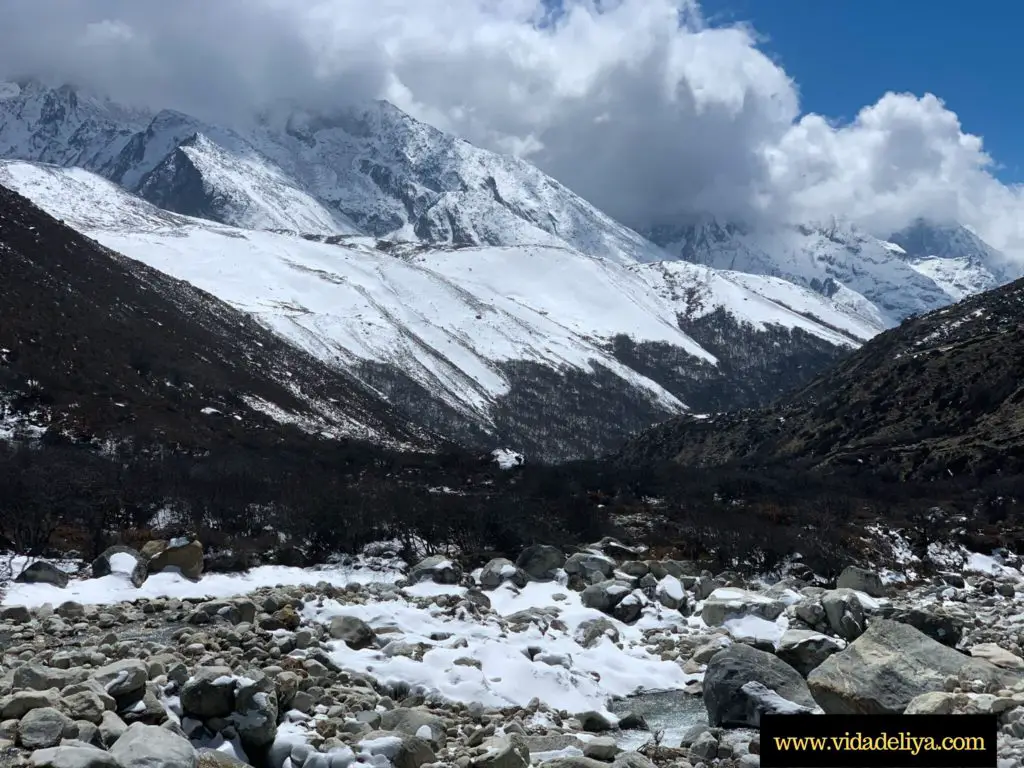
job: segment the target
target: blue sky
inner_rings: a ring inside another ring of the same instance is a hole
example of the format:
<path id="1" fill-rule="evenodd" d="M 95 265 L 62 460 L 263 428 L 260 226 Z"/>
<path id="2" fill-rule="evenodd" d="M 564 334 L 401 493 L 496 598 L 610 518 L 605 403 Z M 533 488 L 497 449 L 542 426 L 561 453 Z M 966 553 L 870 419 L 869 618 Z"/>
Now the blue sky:
<path id="1" fill-rule="evenodd" d="M 887 91 L 931 92 L 942 99 L 960 118 L 964 131 L 982 136 L 987 151 L 999 165 L 994 174 L 1005 182 L 1024 182 L 1024 100 L 1019 49 L 1024 21 L 1024 5 L 1010 0 L 983 0 L 966 5 L 947 3 L 933 4 L 920 0 L 702 0 L 704 17 L 715 26 L 740 21 L 750 22 L 759 34 L 766 37 L 760 48 L 778 62 L 798 84 L 802 109 L 844 121 L 852 119 L 861 107 L 872 104 Z"/>

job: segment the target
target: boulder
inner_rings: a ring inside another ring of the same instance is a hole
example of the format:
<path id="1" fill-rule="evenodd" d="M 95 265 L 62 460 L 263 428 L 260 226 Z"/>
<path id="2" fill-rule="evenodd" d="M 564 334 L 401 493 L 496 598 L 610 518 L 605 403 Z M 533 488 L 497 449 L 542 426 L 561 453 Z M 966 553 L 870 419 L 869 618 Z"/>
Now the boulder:
<path id="1" fill-rule="evenodd" d="M 14 669 L 12 682 L 15 689 L 46 691 L 52 688 L 61 689 L 82 681 L 87 677 L 89 671 L 79 668 L 66 670 L 42 665 L 34 662 L 29 662 Z"/>
<path id="2" fill-rule="evenodd" d="M 15 579 L 15 582 L 31 584 L 48 584 L 65 589 L 69 581 L 68 574 L 49 562 L 37 560 L 24 569 Z"/>
<path id="3" fill-rule="evenodd" d="M 40 749 L 53 747 L 59 744 L 63 738 L 75 735 L 73 730 L 74 722 L 59 710 L 51 707 L 45 707 L 31 710 L 18 722 L 18 740 L 25 749 Z"/>
<path id="4" fill-rule="evenodd" d="M 99 578 L 115 573 L 125 574 L 136 588 L 140 587 L 148 575 L 148 563 L 136 549 L 122 545 L 115 545 L 107 549 L 93 561 L 91 570 L 93 578 Z"/>
<path id="5" fill-rule="evenodd" d="M 516 561 L 516 566 L 525 572 L 528 578 L 535 581 L 550 581 L 554 579 L 556 572 L 566 564 L 566 557 L 564 553 L 554 546 L 537 544 L 527 547 L 520 554 Z"/>
<path id="6" fill-rule="evenodd" d="M 119 762 L 109 753 L 96 747 L 85 745 L 78 746 L 60 746 L 36 750 L 30 757 L 30 764 L 36 768 L 122 768 Z"/>
<path id="7" fill-rule="evenodd" d="M 57 708 L 61 707 L 61 696 L 55 688 L 45 690 L 32 690 L 18 691 L 11 695 L 0 698 L 0 721 L 7 720 L 16 720 L 22 718 L 31 710 L 47 707 Z"/>
<path id="8" fill-rule="evenodd" d="M 841 650 L 840 644 L 834 639 L 822 633 L 807 630 L 789 629 L 783 633 L 776 647 L 776 655 L 806 677 L 811 671 L 817 667 L 833 654 Z"/>
<path id="9" fill-rule="evenodd" d="M 615 624 L 604 618 L 597 618 L 583 621 L 577 627 L 573 635 L 576 642 L 586 648 L 593 648 L 600 644 L 606 637 L 614 643 L 619 642 L 620 636 Z"/>
<path id="10" fill-rule="evenodd" d="M 612 761 L 622 750 L 612 737 L 596 737 L 585 743 L 583 749 L 583 753 L 585 757 L 591 758 L 608 762 Z"/>
<path id="11" fill-rule="evenodd" d="M 509 560 L 505 558 L 493 558 L 483 568 L 480 575 L 480 584 L 483 589 L 494 590 L 505 581 L 509 581 L 517 587 L 524 587 L 528 581 L 526 573 Z"/>
<path id="12" fill-rule="evenodd" d="M 589 710 L 576 715 L 576 719 L 580 722 L 582 730 L 589 733 L 600 733 L 612 730 L 615 726 L 602 714 L 594 710 Z"/>
<path id="13" fill-rule="evenodd" d="M 611 611 L 613 617 L 626 624 L 630 624 L 638 620 L 642 614 L 643 608 L 647 603 L 645 596 L 641 590 L 634 590 L 615 604 Z"/>
<path id="14" fill-rule="evenodd" d="M 904 711 L 912 699 L 924 693 L 944 690 L 946 678 L 979 679 L 989 685 L 999 685 L 1010 688 L 1021 676 L 1008 670 L 1002 670 L 986 661 L 969 657 L 936 641 L 909 625 L 884 619 L 875 619 L 864 633 L 841 652 L 832 655 L 809 674 L 807 682 L 816 701 L 828 714 L 898 714 Z"/>
<path id="15" fill-rule="evenodd" d="M 839 576 L 836 583 L 837 588 L 851 589 L 865 593 L 873 597 L 884 597 L 888 592 L 885 584 L 877 573 L 860 567 L 851 565 L 846 567 Z"/>
<path id="16" fill-rule="evenodd" d="M 584 606 L 610 614 L 615 607 L 632 592 L 632 586 L 625 582 L 614 580 L 607 580 L 586 587 L 581 594 L 581 601 Z"/>
<path id="17" fill-rule="evenodd" d="M 677 577 L 671 575 L 667 575 L 660 579 L 657 583 L 654 594 L 659 603 L 666 608 L 673 610 L 683 610 L 687 609 L 687 594 L 681 582 Z"/>
<path id="18" fill-rule="evenodd" d="M 168 729 L 157 726 L 136 723 L 131 725 L 110 749 L 110 753 L 123 768 L 197 768 L 198 757 L 195 750 L 188 740 Z"/>
<path id="19" fill-rule="evenodd" d="M 410 571 L 409 578 L 410 582 L 415 584 L 425 580 L 430 580 L 438 584 L 450 585 L 458 584 L 462 577 L 462 568 L 458 563 L 443 555 L 432 555 L 422 560 Z"/>
<path id="20" fill-rule="evenodd" d="M 384 730 L 393 731 L 408 735 L 417 736 L 426 740 L 435 748 L 443 748 L 446 744 L 446 735 L 447 727 L 443 718 L 424 709 L 402 707 L 381 713 L 380 727 Z M 425 735 L 429 731 L 429 736 Z"/>
<path id="21" fill-rule="evenodd" d="M 830 628 L 837 634 L 845 639 L 850 640 L 856 639 L 864 631 L 865 621 L 863 606 L 854 590 L 844 588 L 829 591 L 822 595 L 821 602 Z"/>
<path id="22" fill-rule="evenodd" d="M 148 561 L 148 573 L 152 574 L 167 571 L 179 572 L 182 576 L 193 581 L 199 580 L 202 574 L 204 561 L 202 544 L 198 540 L 174 539 L 169 542 L 165 548 Z"/>
<path id="23" fill-rule="evenodd" d="M 785 609 L 785 605 L 782 601 L 760 593 L 729 587 L 720 587 L 713 590 L 703 602 L 701 613 L 702 620 L 709 626 L 720 626 L 731 616 L 753 615 L 773 622 Z"/>
<path id="24" fill-rule="evenodd" d="M 1006 669 L 1020 670 L 1024 669 L 1024 659 L 1017 655 L 999 646 L 995 643 L 982 643 L 970 647 L 969 652 L 972 657 L 979 658 L 989 662 L 998 667 Z"/>
<path id="25" fill-rule="evenodd" d="M 273 742 L 277 734 L 277 724 L 279 712 L 278 699 L 274 681 L 261 670 L 248 670 L 236 680 L 234 695 L 234 711 L 229 720 L 235 727 L 244 749 L 248 752 L 261 750 Z"/>
<path id="26" fill-rule="evenodd" d="M 235 680 L 230 669 L 226 667 L 211 666 L 198 668 L 195 675 L 188 679 L 182 687 L 180 699 L 183 712 L 198 719 L 204 719 L 214 717 L 226 717 L 233 711 L 235 704 Z"/>
<path id="27" fill-rule="evenodd" d="M 471 768 L 528 768 L 530 764 L 530 749 L 521 739 L 514 738 L 498 746 L 491 747 L 483 754 L 473 759 L 470 764 Z"/>
<path id="28" fill-rule="evenodd" d="M 89 678 L 100 684 L 109 695 L 116 698 L 132 694 L 143 690 L 148 679 L 148 669 L 145 663 L 138 659 L 124 659 L 101 667 L 92 672 Z"/>
<path id="29" fill-rule="evenodd" d="M 816 705 L 806 682 L 798 672 L 783 661 L 771 654 L 737 643 L 715 654 L 708 663 L 703 682 L 703 698 L 711 726 L 740 727 L 757 727 L 767 701 L 777 708 L 780 700 L 802 708 L 813 709 Z M 778 697 L 767 698 L 763 691 L 769 691 Z M 759 688 L 744 687 L 753 682 L 760 684 Z"/>
<path id="30" fill-rule="evenodd" d="M 342 640 L 350 649 L 359 650 L 372 646 L 376 640 L 376 633 L 365 621 L 354 616 L 336 616 L 331 619 L 328 630 L 332 638 Z"/>
<path id="31" fill-rule="evenodd" d="M 926 609 L 916 607 L 890 606 L 883 607 L 879 612 L 879 616 L 910 625 L 935 640 L 950 647 L 956 647 L 962 638 L 965 628 L 965 623 L 964 619 L 951 613 L 942 607 L 934 604 Z"/>
<path id="32" fill-rule="evenodd" d="M 73 719 L 87 721 L 98 726 L 102 721 L 103 715 L 106 710 L 105 703 L 96 692 L 85 690 L 62 697 L 65 710 Z"/>
<path id="33" fill-rule="evenodd" d="M 382 756 L 388 759 L 395 768 L 418 768 L 427 763 L 433 763 L 436 759 L 435 754 L 426 741 L 416 736 L 390 731 L 372 731 L 363 738 L 359 743 L 360 750 L 367 752 L 373 756 Z"/>
<path id="34" fill-rule="evenodd" d="M 600 554 L 582 552 L 570 555 L 563 565 L 566 574 L 579 576 L 585 583 L 590 583 L 611 578 L 613 574 L 615 565 L 614 561 Z"/>

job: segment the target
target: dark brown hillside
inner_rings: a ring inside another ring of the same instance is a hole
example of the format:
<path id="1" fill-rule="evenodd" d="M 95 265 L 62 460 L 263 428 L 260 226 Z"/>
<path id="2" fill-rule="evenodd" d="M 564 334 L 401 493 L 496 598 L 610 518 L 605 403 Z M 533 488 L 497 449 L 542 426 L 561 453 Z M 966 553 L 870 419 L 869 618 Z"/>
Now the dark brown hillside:
<path id="1" fill-rule="evenodd" d="M 774 407 L 718 415 L 702 420 L 688 418 L 673 420 L 641 434 L 624 447 L 619 458 L 629 463 L 671 459 L 687 465 L 722 465 L 740 461 L 757 465 L 780 461 L 804 463 L 819 468 L 844 466 L 863 467 L 895 478 L 927 480 L 966 476 L 983 477 L 1021 473 L 1024 461 L 1024 281 L 1019 281 L 912 320 L 871 340 L 864 347 Z"/>
<path id="2" fill-rule="evenodd" d="M 296 428 L 283 425 L 247 403 L 247 398 L 258 398 L 296 419 L 325 430 L 347 423 L 363 425 L 387 441 L 426 445 L 427 438 L 398 419 L 383 401 L 356 383 L 285 343 L 244 314 L 197 289 L 108 250 L 57 221 L 18 194 L 0 186 L 0 394 L 14 410 L 40 410 L 58 426 L 86 436 L 113 435 L 206 448 L 258 431 L 269 437 L 299 437 Z"/>

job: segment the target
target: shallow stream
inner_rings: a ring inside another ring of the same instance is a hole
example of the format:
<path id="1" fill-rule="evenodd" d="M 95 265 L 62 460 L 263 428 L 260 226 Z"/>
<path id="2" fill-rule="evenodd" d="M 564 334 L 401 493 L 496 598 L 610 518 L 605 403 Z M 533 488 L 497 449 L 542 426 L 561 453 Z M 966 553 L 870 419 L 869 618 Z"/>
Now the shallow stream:
<path id="1" fill-rule="evenodd" d="M 636 749 L 652 739 L 654 733 L 664 730 L 662 745 L 676 747 L 685 733 L 694 726 L 707 723 L 707 717 L 702 698 L 679 691 L 664 691 L 647 693 L 612 702 L 608 708 L 615 714 L 622 715 L 631 712 L 644 717 L 651 731 L 623 730 L 617 740 L 620 747 L 631 750 Z"/>

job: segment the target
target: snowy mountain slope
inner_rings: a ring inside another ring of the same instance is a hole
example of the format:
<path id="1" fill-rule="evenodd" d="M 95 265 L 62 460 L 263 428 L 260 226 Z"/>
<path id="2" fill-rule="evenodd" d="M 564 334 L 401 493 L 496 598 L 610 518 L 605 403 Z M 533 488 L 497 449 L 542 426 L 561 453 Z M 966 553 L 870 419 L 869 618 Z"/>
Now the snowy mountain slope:
<path id="1" fill-rule="evenodd" d="M 359 230 L 343 215 L 329 210 L 285 177 L 280 171 L 256 156 L 247 156 L 230 153 L 202 134 L 196 133 L 181 143 L 139 181 L 138 190 L 140 195 L 162 208 L 189 215 L 204 217 L 249 229 L 282 229 L 315 234 L 358 234 Z"/>
<path id="2" fill-rule="evenodd" d="M 21 191 L 45 209 L 109 247 L 220 297 L 332 366 L 368 377 L 366 365 L 388 367 L 488 434 L 502 432 L 495 412 L 524 386 L 512 369 L 538 365 L 535 376 L 608 376 L 632 400 L 660 416 L 684 411 L 692 394 L 683 386 L 666 386 L 650 371 L 639 371 L 615 353 L 614 342 L 619 336 L 672 349 L 677 364 L 729 386 L 720 360 L 680 328 L 680 318 L 694 320 L 722 310 L 746 333 L 758 335 L 770 328 L 805 334 L 827 349 L 851 349 L 880 329 L 818 293 L 780 281 L 723 273 L 683 262 L 623 265 L 611 260 L 593 259 L 569 248 L 548 246 L 428 248 L 415 244 L 378 244 L 374 238 L 317 238 L 235 228 L 161 211 L 115 185 L 85 171 L 13 161 L 0 162 L 0 183 Z"/>
<path id="3" fill-rule="evenodd" d="M 310 114 L 288 105 L 261 116 L 256 124 L 230 128 L 209 125 L 190 116 L 167 110 L 151 115 L 119 108 L 95 97 L 80 97 L 73 88 L 52 90 L 31 82 L 0 102 L 0 156 L 85 167 L 168 209 L 248 228 L 348 232 L 358 229 L 375 236 L 394 236 L 436 244 L 475 245 L 535 245 L 571 247 L 591 255 L 625 262 L 659 260 L 667 254 L 638 234 L 605 215 L 577 195 L 524 161 L 484 150 L 418 122 L 388 103 L 377 102 L 327 115 Z"/>
<path id="4" fill-rule="evenodd" d="M 881 316 L 890 327 L 909 316 L 947 305 L 956 298 L 928 274 L 915 268 L 891 244 L 873 237 L 851 226 L 835 223 L 825 226 L 810 226 L 749 229 L 738 226 L 710 222 L 697 226 L 651 234 L 670 251 L 688 261 L 727 270 L 779 277 L 819 291 L 832 292 L 839 286 L 864 297 L 875 309 L 855 300 L 850 306 L 860 305 L 871 317 Z"/>
<path id="5" fill-rule="evenodd" d="M 7 188 L 0 186 L 0 387 L 0 439 L 37 436 L 53 427 L 54 434 L 72 434 L 87 440 L 118 436 L 145 442 L 154 440 L 206 450 L 242 438 L 307 443 L 301 434 L 362 439 L 399 448 L 435 446 L 439 440 L 401 418 L 375 392 L 290 345 L 241 312 L 197 288 L 100 246 Z"/>

